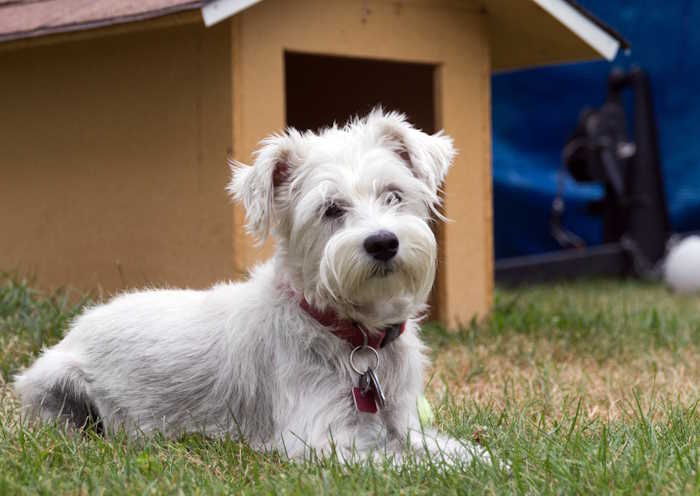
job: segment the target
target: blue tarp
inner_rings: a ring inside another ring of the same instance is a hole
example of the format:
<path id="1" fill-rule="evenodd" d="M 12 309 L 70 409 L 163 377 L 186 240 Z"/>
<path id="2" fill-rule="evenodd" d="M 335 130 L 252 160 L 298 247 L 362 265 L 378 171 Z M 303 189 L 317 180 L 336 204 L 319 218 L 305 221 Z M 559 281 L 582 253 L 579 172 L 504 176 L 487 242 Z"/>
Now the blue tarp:
<path id="1" fill-rule="evenodd" d="M 493 116 L 494 233 L 496 258 L 554 250 L 558 248 L 549 231 L 549 219 L 552 200 L 555 194 L 562 147 L 576 124 L 579 113 L 584 106 L 599 107 L 605 99 L 607 75 L 612 67 L 638 65 L 649 72 L 653 89 L 667 201 L 673 229 L 678 232 L 700 229 L 700 28 L 700 0 L 579 0 L 580 4 L 620 32 L 632 45 L 631 55 L 619 54 L 614 63 L 600 62 L 576 64 L 495 75 L 492 80 Z M 601 188 L 594 185 L 580 185 L 567 178 L 565 191 L 566 211 L 564 222 L 566 227 L 583 237 L 590 244 L 600 243 L 602 226 L 600 219 L 587 214 L 586 207 L 589 202 L 602 196 Z"/>

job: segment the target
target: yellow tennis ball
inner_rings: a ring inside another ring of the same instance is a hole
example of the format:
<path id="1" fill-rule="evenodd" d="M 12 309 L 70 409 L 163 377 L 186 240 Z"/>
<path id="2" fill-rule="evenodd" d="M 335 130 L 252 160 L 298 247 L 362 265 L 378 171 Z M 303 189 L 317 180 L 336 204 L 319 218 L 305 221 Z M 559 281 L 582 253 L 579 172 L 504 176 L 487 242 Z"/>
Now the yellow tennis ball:
<path id="1" fill-rule="evenodd" d="M 425 395 L 420 395 L 417 401 L 417 406 L 418 414 L 420 421 L 423 426 L 431 426 L 434 421 L 434 414 L 432 408 Z"/>

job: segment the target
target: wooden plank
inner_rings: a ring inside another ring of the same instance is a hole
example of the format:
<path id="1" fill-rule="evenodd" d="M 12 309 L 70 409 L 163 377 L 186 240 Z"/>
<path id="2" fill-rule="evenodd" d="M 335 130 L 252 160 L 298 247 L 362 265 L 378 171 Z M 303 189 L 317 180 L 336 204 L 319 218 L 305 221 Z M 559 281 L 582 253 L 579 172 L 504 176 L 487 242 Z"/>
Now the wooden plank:
<path id="1" fill-rule="evenodd" d="M 556 19 L 532 1 L 512 0 L 487 0 L 484 4 L 489 14 L 490 35 L 492 42 L 493 71 L 509 70 L 567 62 L 601 59 L 601 55 Z"/>
<path id="2" fill-rule="evenodd" d="M 25 49 L 33 47 L 96 39 L 125 34 L 133 34 L 145 31 L 173 27 L 188 24 L 202 24 L 201 12 L 197 9 L 167 15 L 147 20 L 132 21 L 101 27 L 81 28 L 72 31 L 49 34 L 33 37 L 19 39 L 0 43 L 0 52 Z"/>

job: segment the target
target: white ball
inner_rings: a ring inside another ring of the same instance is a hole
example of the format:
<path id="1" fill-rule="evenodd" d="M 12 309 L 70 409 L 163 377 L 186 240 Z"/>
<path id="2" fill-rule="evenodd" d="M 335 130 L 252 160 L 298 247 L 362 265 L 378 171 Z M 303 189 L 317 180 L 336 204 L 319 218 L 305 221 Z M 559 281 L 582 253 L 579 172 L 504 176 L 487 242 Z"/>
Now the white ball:
<path id="1" fill-rule="evenodd" d="M 700 291 L 700 236 L 689 236 L 676 245 L 672 247 L 664 263 L 664 275 L 666 283 L 676 292 L 687 293 Z"/>

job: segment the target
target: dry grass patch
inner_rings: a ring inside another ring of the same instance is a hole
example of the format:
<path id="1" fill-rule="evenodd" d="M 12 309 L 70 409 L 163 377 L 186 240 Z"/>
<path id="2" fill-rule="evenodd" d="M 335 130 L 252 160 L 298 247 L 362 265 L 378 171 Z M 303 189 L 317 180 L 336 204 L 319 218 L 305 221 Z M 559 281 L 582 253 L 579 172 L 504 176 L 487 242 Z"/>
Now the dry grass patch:
<path id="1" fill-rule="evenodd" d="M 456 401 L 476 402 L 480 407 L 502 409 L 514 402 L 531 404 L 535 409 L 550 415 L 556 415 L 568 409 L 581 398 L 583 411 L 589 419 L 618 420 L 630 415 L 637 408 L 635 396 L 648 408 L 653 401 L 660 403 L 675 402 L 688 406 L 700 400 L 700 353 L 694 349 L 678 351 L 663 349 L 650 350 L 647 354 L 608 360 L 601 363 L 591 356 L 582 356 L 561 349 L 558 345 L 545 340 L 534 341 L 524 336 L 514 336 L 508 340 L 490 345 L 482 344 L 471 349 L 461 346 L 444 349 L 436 354 L 431 372 L 433 377 L 428 388 L 428 397 L 438 404 L 447 393 Z"/>
<path id="2" fill-rule="evenodd" d="M 19 418 L 19 411 L 20 413 L 19 402 L 13 393 L 10 385 L 5 382 L 2 376 L 0 376 L 0 418 L 5 426 L 17 425 Z"/>
<path id="3" fill-rule="evenodd" d="M 429 385 L 428 394 L 436 403 L 447 397 L 484 407 L 497 409 L 515 405 L 525 405 L 548 416 L 556 416 L 581 402 L 582 411 L 588 419 L 614 421 L 626 418 L 639 408 L 671 404 L 691 407 L 700 401 L 700 296 L 675 296 L 662 286 L 635 282 L 590 281 L 582 283 L 532 287 L 518 290 L 498 290 L 493 312 L 482 321 L 475 321 L 455 332 L 449 332 L 438 326 L 426 326 L 425 335 L 434 352 L 433 378 Z M 663 415 L 665 407 L 653 408 L 656 416 Z"/>

